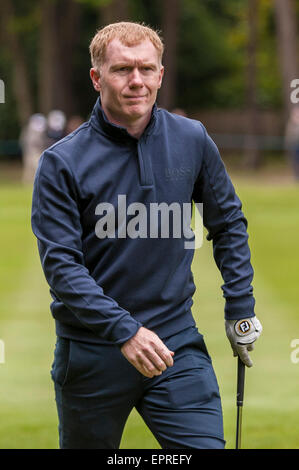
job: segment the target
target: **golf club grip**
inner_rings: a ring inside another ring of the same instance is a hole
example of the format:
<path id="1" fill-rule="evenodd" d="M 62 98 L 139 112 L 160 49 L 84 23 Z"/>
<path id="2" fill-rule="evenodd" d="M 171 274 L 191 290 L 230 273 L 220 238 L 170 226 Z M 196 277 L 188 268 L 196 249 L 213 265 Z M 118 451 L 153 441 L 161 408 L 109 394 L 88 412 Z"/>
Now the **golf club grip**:
<path id="1" fill-rule="evenodd" d="M 245 372 L 245 365 L 238 355 L 238 359 L 237 378 L 237 406 L 243 406 L 244 392 Z"/>

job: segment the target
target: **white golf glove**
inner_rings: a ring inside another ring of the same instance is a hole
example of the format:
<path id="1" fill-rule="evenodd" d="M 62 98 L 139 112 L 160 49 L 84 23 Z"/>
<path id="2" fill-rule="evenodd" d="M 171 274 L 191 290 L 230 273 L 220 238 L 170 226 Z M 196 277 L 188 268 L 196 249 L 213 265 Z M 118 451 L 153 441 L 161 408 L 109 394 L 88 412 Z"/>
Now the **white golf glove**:
<path id="1" fill-rule="evenodd" d="M 240 358 L 247 367 L 251 367 L 253 364 L 249 356 L 248 352 L 254 349 L 254 343 L 258 338 L 262 331 L 262 326 L 259 320 L 254 315 L 254 317 L 238 320 L 225 320 L 225 325 L 226 333 L 231 345 L 233 352 L 234 356 L 240 356 Z"/>

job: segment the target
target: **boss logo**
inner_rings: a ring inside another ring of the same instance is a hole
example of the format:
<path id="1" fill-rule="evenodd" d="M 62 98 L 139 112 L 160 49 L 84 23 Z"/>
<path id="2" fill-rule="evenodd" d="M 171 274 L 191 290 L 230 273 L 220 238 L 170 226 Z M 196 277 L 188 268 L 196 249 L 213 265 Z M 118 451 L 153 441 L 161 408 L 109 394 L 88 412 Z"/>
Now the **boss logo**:
<path id="1" fill-rule="evenodd" d="M 165 168 L 165 175 L 167 179 L 173 180 L 177 180 L 182 179 L 187 176 L 191 175 L 192 171 L 190 167 L 180 167 L 178 168 Z"/>

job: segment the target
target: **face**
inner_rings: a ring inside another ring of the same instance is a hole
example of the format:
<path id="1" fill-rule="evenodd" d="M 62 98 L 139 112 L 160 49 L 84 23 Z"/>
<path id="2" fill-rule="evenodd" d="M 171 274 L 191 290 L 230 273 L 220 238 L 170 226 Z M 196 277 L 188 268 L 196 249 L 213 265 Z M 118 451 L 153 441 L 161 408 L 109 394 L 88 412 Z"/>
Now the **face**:
<path id="1" fill-rule="evenodd" d="M 123 45 L 119 40 L 114 39 L 107 46 L 105 61 L 100 68 L 100 73 L 94 68 L 91 69 L 90 74 L 95 89 L 100 92 L 102 105 L 107 117 L 115 122 L 133 122 L 141 118 L 150 116 L 152 108 L 156 100 L 157 92 L 161 85 L 163 73 L 163 68 L 160 63 L 157 50 L 149 39 L 135 46 L 129 47 Z"/>

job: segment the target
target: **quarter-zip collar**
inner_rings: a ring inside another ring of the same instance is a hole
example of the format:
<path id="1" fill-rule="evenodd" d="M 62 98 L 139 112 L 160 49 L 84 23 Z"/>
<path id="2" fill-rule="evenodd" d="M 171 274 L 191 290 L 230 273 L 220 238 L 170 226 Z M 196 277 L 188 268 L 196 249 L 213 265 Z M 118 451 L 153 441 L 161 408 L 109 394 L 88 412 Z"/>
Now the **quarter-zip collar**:
<path id="1" fill-rule="evenodd" d="M 108 136 L 114 140 L 120 141 L 124 141 L 130 139 L 137 141 L 138 139 L 129 134 L 126 128 L 110 122 L 107 117 L 101 105 L 100 97 L 98 97 L 94 107 L 90 118 L 90 122 L 93 128 L 99 132 L 104 134 Z M 153 132 L 156 125 L 158 115 L 156 102 L 153 107 L 150 121 L 140 138 L 145 137 L 149 135 Z"/>

